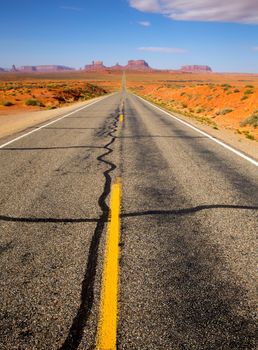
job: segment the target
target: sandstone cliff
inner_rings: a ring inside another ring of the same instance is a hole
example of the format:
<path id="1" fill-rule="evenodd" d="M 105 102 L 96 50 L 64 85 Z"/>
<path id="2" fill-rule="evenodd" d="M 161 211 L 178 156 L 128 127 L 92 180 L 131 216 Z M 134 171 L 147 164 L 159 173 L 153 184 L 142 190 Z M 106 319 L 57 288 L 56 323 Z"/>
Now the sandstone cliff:
<path id="1" fill-rule="evenodd" d="M 109 67 L 104 66 L 102 61 L 93 61 L 92 64 L 85 65 L 85 68 L 83 68 L 87 71 L 91 71 L 108 70 L 126 70 L 145 71 L 149 71 L 153 69 L 151 68 L 150 68 L 147 62 L 143 60 L 129 60 L 127 65 L 125 66 L 119 65 L 119 63 L 118 62 L 115 66 Z"/>
<path id="2" fill-rule="evenodd" d="M 188 72 L 212 72 L 212 71 L 211 67 L 210 67 L 206 65 L 186 65 L 181 67 L 181 71 Z"/>

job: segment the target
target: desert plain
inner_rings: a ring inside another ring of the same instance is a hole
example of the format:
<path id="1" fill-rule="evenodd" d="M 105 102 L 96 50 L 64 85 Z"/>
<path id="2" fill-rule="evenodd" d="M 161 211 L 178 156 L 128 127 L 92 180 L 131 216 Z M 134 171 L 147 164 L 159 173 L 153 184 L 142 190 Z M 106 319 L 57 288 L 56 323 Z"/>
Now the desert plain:
<path id="1" fill-rule="evenodd" d="M 162 71 L 152 72 L 126 72 L 126 85 L 128 90 L 150 101 L 191 121 L 205 126 L 209 129 L 222 132 L 226 130 L 237 136 L 239 141 L 246 139 L 252 141 L 253 146 L 258 140 L 258 74 L 193 73 Z M 96 72 L 76 71 L 76 72 L 42 73 L 0 73 L 0 118 L 3 123 L 8 117 L 29 115 L 30 112 L 50 110 L 70 106 L 76 103 L 83 102 L 121 89 L 122 71 L 104 71 Z"/>

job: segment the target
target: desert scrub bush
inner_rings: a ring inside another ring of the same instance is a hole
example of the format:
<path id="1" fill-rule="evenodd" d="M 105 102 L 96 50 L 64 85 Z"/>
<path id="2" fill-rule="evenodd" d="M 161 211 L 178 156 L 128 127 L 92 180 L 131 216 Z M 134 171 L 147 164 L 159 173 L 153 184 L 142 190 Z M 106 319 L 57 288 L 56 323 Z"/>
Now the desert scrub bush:
<path id="1" fill-rule="evenodd" d="M 244 93 L 244 95 L 249 95 L 254 93 L 255 92 L 251 89 L 247 89 Z"/>
<path id="2" fill-rule="evenodd" d="M 208 101 L 213 99 L 213 96 L 209 95 L 209 97 L 208 95 L 206 99 L 208 100 Z"/>
<path id="3" fill-rule="evenodd" d="M 8 101 L 4 101 L 3 100 L 2 105 L 6 107 L 13 106 L 14 104 L 12 102 Z"/>
<path id="4" fill-rule="evenodd" d="M 75 91 L 73 89 L 69 88 L 67 88 L 67 87 L 63 89 L 63 92 L 66 93 L 72 93 Z"/>
<path id="5" fill-rule="evenodd" d="M 236 88 L 235 90 L 234 88 L 234 93 L 239 93 L 240 91 L 240 90 Z"/>
<path id="6" fill-rule="evenodd" d="M 257 128 L 258 126 L 258 113 L 256 114 L 252 114 L 252 115 L 245 119 L 241 122 L 240 121 L 240 126 L 245 127 L 243 126 L 249 125 L 255 127 L 253 128 Z"/>
<path id="7" fill-rule="evenodd" d="M 4 90 L 6 91 L 11 90 L 13 89 L 13 85 L 6 85 Z"/>
<path id="8" fill-rule="evenodd" d="M 216 115 L 225 115 L 232 112 L 234 110 L 230 108 L 225 108 L 221 110 L 216 113 Z"/>
<path id="9" fill-rule="evenodd" d="M 25 101 L 25 105 L 30 106 L 37 106 L 44 107 L 45 105 L 41 102 L 36 99 L 32 99 L 34 98 L 30 99 L 29 99 Z"/>
<path id="10" fill-rule="evenodd" d="M 57 88 L 59 85 L 55 83 L 50 83 L 45 86 L 50 89 L 55 88 Z"/>
<path id="11" fill-rule="evenodd" d="M 252 89 L 255 87 L 252 85 L 247 85 L 244 87 Z"/>
<path id="12" fill-rule="evenodd" d="M 249 96 L 245 95 L 241 98 L 241 101 L 248 99 L 248 97 Z"/>
<path id="13" fill-rule="evenodd" d="M 188 106 L 186 103 L 182 103 L 182 107 L 185 108 L 189 107 Z"/>
<path id="14" fill-rule="evenodd" d="M 199 113 L 197 114 L 205 112 L 205 109 L 201 107 L 200 107 L 196 109 L 196 113 Z"/>
<path id="15" fill-rule="evenodd" d="M 221 87 L 222 87 L 224 91 L 228 91 L 231 87 L 231 85 L 229 84 L 222 84 Z"/>
<path id="16" fill-rule="evenodd" d="M 249 132 L 245 132 L 245 134 L 246 138 L 251 140 L 255 140 L 255 139 L 254 135 Z"/>
<path id="17" fill-rule="evenodd" d="M 187 93 L 185 92 L 183 92 L 179 95 L 182 96 L 183 96 Z"/>

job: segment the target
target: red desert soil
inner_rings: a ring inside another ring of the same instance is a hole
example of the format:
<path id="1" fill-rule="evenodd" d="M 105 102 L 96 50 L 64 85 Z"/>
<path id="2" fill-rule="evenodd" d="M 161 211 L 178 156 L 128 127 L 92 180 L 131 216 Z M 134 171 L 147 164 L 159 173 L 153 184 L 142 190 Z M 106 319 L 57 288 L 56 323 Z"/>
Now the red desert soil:
<path id="1" fill-rule="evenodd" d="M 78 71 L 76 72 L 48 73 L 0 73 L 0 115 L 18 113 L 22 111 L 31 111 L 49 109 L 53 109 L 71 104 L 78 101 L 84 101 L 96 97 L 101 96 L 107 93 L 119 90 L 121 87 L 121 72 L 114 73 L 110 74 L 106 72 L 101 73 Z"/>
<path id="2" fill-rule="evenodd" d="M 93 98 L 103 96 L 109 93 L 121 89 L 121 73 L 112 77 L 107 79 L 107 74 L 97 75 L 95 73 L 81 74 L 71 72 L 64 74 L 34 74 L 0 73 L 0 137 L 7 136 L 19 131 L 63 114 L 68 113 L 76 108 L 91 102 Z"/>
<path id="3" fill-rule="evenodd" d="M 143 75 L 127 74 L 127 85 L 130 90 L 170 110 L 186 116 L 213 127 L 214 129 L 219 128 L 231 129 L 235 132 L 248 138 L 258 140 L 258 75 L 222 74 L 187 73 L 183 74 L 173 73 L 164 74 L 158 73 L 146 73 Z"/>
<path id="4" fill-rule="evenodd" d="M 53 109 L 72 103 L 80 101 L 85 101 L 92 98 L 104 95 L 109 91 L 95 84 L 78 81 L 72 81 L 68 82 L 64 81 L 28 81 L 24 82 L 16 81 L 11 81 L 7 82 L 0 82 L 0 115 L 6 115 L 14 112 L 42 110 L 45 109 Z"/>

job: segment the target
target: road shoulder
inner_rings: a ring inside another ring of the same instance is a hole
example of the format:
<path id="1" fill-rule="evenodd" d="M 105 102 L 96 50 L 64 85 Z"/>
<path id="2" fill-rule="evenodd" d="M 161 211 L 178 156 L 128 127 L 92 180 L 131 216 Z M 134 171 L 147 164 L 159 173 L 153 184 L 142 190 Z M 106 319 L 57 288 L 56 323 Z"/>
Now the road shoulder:
<path id="1" fill-rule="evenodd" d="M 151 101 L 149 101 L 142 96 L 139 96 L 135 94 L 135 96 L 140 97 L 144 99 L 148 102 L 158 107 L 168 113 L 180 119 L 205 132 L 219 140 L 236 149 L 237 150 L 242 152 L 253 159 L 258 160 L 258 142 L 244 138 L 243 135 L 236 134 L 233 130 L 227 129 L 215 129 L 208 125 L 206 125 L 192 118 L 170 111 L 170 110 L 160 106 Z"/>
<path id="2" fill-rule="evenodd" d="M 44 122 L 63 115 L 64 114 L 69 113 L 79 108 L 87 105 L 99 99 L 99 97 L 91 99 L 86 101 L 82 102 L 75 103 L 69 106 L 59 108 L 54 110 L 34 111 L 25 112 L 17 113 L 6 115 L 0 115 L 1 128 L 0 129 L 0 138 L 6 137 L 12 135 L 16 133 Z"/>

